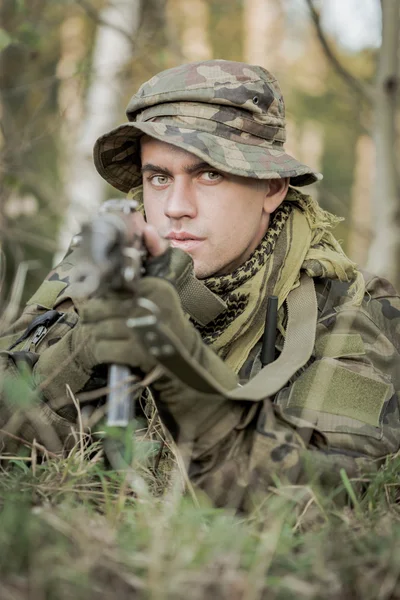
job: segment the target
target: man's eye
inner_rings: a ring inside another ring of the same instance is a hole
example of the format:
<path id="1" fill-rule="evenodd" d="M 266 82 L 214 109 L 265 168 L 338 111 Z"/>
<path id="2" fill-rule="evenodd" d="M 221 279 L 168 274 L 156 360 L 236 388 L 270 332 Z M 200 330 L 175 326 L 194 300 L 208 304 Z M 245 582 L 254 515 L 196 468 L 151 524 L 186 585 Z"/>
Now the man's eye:
<path id="1" fill-rule="evenodd" d="M 168 176 L 164 175 L 155 175 L 150 178 L 151 183 L 155 186 L 162 186 L 167 184 L 169 179 Z"/>
<path id="2" fill-rule="evenodd" d="M 207 181 L 217 181 L 222 177 L 221 174 L 215 171 L 207 171 L 202 173 L 202 178 L 203 178 Z"/>

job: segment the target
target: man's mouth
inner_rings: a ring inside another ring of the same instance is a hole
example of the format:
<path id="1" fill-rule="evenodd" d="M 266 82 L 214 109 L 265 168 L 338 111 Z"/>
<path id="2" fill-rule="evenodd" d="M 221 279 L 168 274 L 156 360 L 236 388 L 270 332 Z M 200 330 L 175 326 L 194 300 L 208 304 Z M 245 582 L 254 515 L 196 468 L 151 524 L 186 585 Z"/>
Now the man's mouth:
<path id="1" fill-rule="evenodd" d="M 170 232 L 165 238 L 169 240 L 172 247 L 176 247 L 188 252 L 197 248 L 205 239 L 186 232 Z"/>

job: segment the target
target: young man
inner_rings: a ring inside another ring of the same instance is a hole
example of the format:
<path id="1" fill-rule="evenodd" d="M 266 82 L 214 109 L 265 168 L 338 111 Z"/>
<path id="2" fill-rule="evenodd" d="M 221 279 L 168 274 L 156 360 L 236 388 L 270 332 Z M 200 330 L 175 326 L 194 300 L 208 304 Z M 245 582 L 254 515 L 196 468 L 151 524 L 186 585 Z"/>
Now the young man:
<path id="1" fill-rule="evenodd" d="M 42 422 L 52 423 L 60 447 L 68 438 L 75 411 L 66 397 L 66 383 L 74 393 L 103 385 L 101 365 L 126 364 L 144 376 L 161 364 L 164 372 L 149 386 L 162 421 L 186 457 L 189 477 L 218 504 L 246 509 L 276 481 L 303 483 L 315 477 L 325 486 L 338 484 L 340 468 L 353 477 L 399 449 L 399 343 L 400 301 L 390 284 L 377 278 L 364 279 L 329 231 L 337 219 L 324 211 L 311 198 L 294 189 L 319 180 L 319 175 L 284 152 L 285 126 L 283 99 L 275 78 L 264 69 L 246 64 L 219 60 L 185 65 L 160 73 L 140 88 L 127 107 L 128 122 L 100 138 L 95 145 L 94 161 L 101 175 L 119 191 L 132 193 L 141 204 L 147 221 L 140 224 L 150 257 L 137 294 L 157 307 L 160 330 L 146 332 L 130 326 L 143 312 L 134 298 L 114 293 L 83 302 L 75 297 L 71 274 L 79 261 L 79 250 L 71 251 L 29 302 L 19 322 L 2 338 L 4 379 L 29 366 L 41 391 L 40 423 L 28 414 L 16 418 L 4 386 L 2 404 L 3 443 L 7 445 L 11 434 L 47 442 Z M 277 296 L 279 305 L 274 361 L 262 369 L 261 352 L 268 296 Z M 34 337 L 38 322 L 45 323 L 45 335 Z"/>

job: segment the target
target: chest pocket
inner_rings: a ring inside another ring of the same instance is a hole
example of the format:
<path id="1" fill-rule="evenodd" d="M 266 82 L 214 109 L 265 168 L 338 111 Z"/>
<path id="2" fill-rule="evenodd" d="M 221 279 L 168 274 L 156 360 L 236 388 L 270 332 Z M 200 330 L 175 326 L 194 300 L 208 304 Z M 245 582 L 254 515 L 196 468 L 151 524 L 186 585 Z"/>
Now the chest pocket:
<path id="1" fill-rule="evenodd" d="M 291 386 L 281 391 L 276 398 L 284 413 L 306 420 L 325 435 L 330 445 L 335 449 L 376 456 L 380 456 L 390 451 L 395 451 L 385 439 L 384 416 L 394 394 L 394 389 L 387 379 L 376 373 L 366 357 L 366 352 L 361 335 L 357 333 L 334 333 L 324 329 L 319 329 L 315 349 L 315 360 L 298 378 Z"/>

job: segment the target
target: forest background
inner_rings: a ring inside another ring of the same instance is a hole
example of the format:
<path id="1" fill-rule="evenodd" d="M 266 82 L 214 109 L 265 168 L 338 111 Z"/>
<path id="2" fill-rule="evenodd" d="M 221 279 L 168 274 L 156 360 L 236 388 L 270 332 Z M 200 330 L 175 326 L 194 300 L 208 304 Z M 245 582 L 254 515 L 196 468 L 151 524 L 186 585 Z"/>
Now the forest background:
<path id="1" fill-rule="evenodd" d="M 92 161 L 92 147 L 97 137 L 125 120 L 124 110 L 129 99 L 142 82 L 159 71 L 188 61 L 221 58 L 260 64 L 276 74 L 284 94 L 287 110 L 287 151 L 324 174 L 323 182 L 308 188 L 323 207 L 345 218 L 336 233 L 351 258 L 362 266 L 386 275 L 399 286 L 399 191 L 395 156 L 396 148 L 397 58 L 399 23 L 397 0 L 386 1 L 385 44 L 381 44 L 381 13 L 378 0 L 354 3 L 349 22 L 349 2 L 294 0 L 22 0 L 3 0 L 0 10 L 0 232 L 6 263 L 6 280 L 1 292 L 4 303 L 19 267 L 19 280 L 28 271 L 23 300 L 33 293 L 56 259 L 61 257 L 73 235 L 105 199 L 119 195 L 98 176 Z M 343 6 L 343 14 L 335 28 L 331 16 Z M 346 45 L 345 31 L 352 41 L 362 38 L 358 44 Z"/>
<path id="2" fill-rule="evenodd" d="M 325 208 L 345 218 L 335 231 L 350 257 L 364 267 L 388 276 L 399 288 L 400 200 L 397 168 L 398 70 L 400 0 L 117 0 L 2 0 L 0 4 L 0 175 L 1 304 L 4 319 L 12 321 L 22 303 L 34 292 L 72 237 L 105 199 L 119 195 L 99 177 L 92 164 L 92 148 L 97 137 L 125 120 L 124 107 L 141 83 L 161 70 L 189 61 L 221 58 L 261 64 L 278 77 L 286 101 L 288 128 L 287 151 L 324 174 L 324 180 L 308 189 Z M 393 457 L 372 480 L 349 481 L 343 472 L 343 484 L 328 497 L 311 486 L 276 487 L 248 520 L 212 507 L 191 489 L 170 448 L 162 446 L 158 427 L 151 423 L 134 450 L 134 477 L 105 468 L 100 442 L 89 447 L 83 430 L 67 459 L 50 456 L 35 442 L 8 462 L 13 468 L 0 476 L 0 598 L 7 600 L 42 600 L 151 598 L 240 600 L 277 599 L 400 599 L 400 501 L 398 478 L 400 457 Z M 339 510 L 337 501 L 344 496 L 346 501 Z"/>

